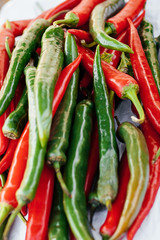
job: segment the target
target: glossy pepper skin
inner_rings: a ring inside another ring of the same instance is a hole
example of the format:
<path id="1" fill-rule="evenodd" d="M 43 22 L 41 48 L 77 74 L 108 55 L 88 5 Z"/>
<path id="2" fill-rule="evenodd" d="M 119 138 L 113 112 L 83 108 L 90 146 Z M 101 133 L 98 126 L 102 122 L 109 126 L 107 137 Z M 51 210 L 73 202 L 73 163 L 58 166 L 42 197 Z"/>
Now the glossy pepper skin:
<path id="1" fill-rule="evenodd" d="M 21 99 L 20 99 L 18 104 L 15 110 L 10 114 L 9 115 L 6 119 L 2 129 L 5 136 L 11 139 L 16 139 L 20 137 L 27 122 L 28 116 L 28 104 L 27 93 L 27 89 L 25 88 L 22 94 Z"/>
<path id="2" fill-rule="evenodd" d="M 143 48 L 144 51 L 153 76 L 158 90 L 160 96 L 160 66 L 159 66 L 157 50 L 153 34 L 153 25 L 149 22 L 146 20 L 144 18 L 140 26 L 139 30 L 139 34 Z"/>
<path id="3" fill-rule="evenodd" d="M 71 193 L 72 199 L 65 194 L 63 194 L 63 200 L 64 210 L 71 229 L 75 237 L 80 240 L 88 240 L 93 239 L 90 233 L 88 226 L 87 212 L 86 205 L 86 200 L 84 191 L 84 187 L 87 168 L 87 162 L 90 146 L 90 140 L 92 125 L 92 110 L 93 106 L 91 101 L 87 100 L 83 100 L 77 105 L 75 115 L 74 121 L 71 134 L 71 139 L 68 151 L 67 157 L 68 159 L 64 171 L 65 181 L 68 188 Z"/>
<path id="4" fill-rule="evenodd" d="M 10 24 L 11 30 L 12 32 L 15 37 L 20 36 L 22 35 L 25 28 L 27 28 L 28 25 L 31 21 L 31 19 L 27 19 L 22 20 L 12 21 L 8 24 Z M 2 28 L 6 28 L 6 23 L 2 25 Z"/>
<path id="5" fill-rule="evenodd" d="M 50 240 L 57 239 L 65 240 L 69 240 L 69 228 L 66 216 L 65 215 L 63 204 L 63 194 L 62 190 L 58 181 L 56 181 L 55 184 L 53 198 L 52 207 L 51 211 L 49 224 L 48 229 L 48 239 Z"/>
<path id="6" fill-rule="evenodd" d="M 48 164 L 52 165 L 53 166 L 55 170 L 61 186 L 64 191 L 66 187 L 62 176 L 60 172 L 60 167 L 65 164 L 66 160 L 66 153 L 69 143 L 69 138 L 72 121 L 77 101 L 78 87 L 79 72 L 79 68 L 77 68 L 75 72 L 74 72 L 63 98 L 53 120 L 51 129 L 50 138 L 48 143 L 48 147 L 46 157 Z M 78 52 L 76 42 L 73 36 L 69 33 L 67 33 L 65 38 L 64 53 L 64 58 L 66 67 L 68 65 L 76 59 L 78 55 Z M 61 176 L 58 175 L 60 174 Z"/>
<path id="7" fill-rule="evenodd" d="M 140 227 L 146 216 L 147 216 L 151 209 L 153 205 L 159 188 L 160 182 L 160 156 L 156 159 L 155 159 L 157 151 L 159 150 L 160 144 L 160 139 L 159 135 L 155 130 L 149 121 L 147 117 L 146 117 L 144 122 L 141 126 L 141 128 L 146 140 L 149 152 L 149 164 L 150 168 L 149 181 L 145 197 L 138 215 L 133 223 L 127 233 L 127 239 L 129 240 L 133 239 L 134 236 Z"/>
<path id="8" fill-rule="evenodd" d="M 46 20 L 42 19 L 38 19 L 31 27 L 27 29 L 21 37 L 13 51 L 8 71 L 7 72 L 3 85 L 0 91 L 0 114 L 1 116 L 9 105 L 14 96 L 16 88 L 20 79 L 21 75 L 23 72 L 24 68 L 30 59 L 31 55 L 32 52 L 35 51 L 43 33 L 48 26 L 49 26 L 49 22 Z"/>
<path id="9" fill-rule="evenodd" d="M 51 25 L 53 26 L 48 27 L 43 35 L 42 40 L 42 48 L 36 74 L 34 91 L 35 95 L 36 110 L 38 131 L 41 144 L 44 148 L 47 143 L 49 137 L 52 119 L 52 105 L 54 90 L 56 83 L 61 71 L 63 66 L 64 56 L 63 52 L 64 38 L 64 32 L 62 28 L 56 25 Z"/>
<path id="10" fill-rule="evenodd" d="M 130 173 L 128 165 L 128 161 L 126 151 L 123 155 L 119 165 L 119 188 L 117 196 L 114 202 L 113 202 L 111 211 L 108 211 L 107 216 L 103 224 L 100 228 L 100 232 L 103 237 L 103 239 L 106 239 L 112 236 L 116 229 L 118 225 L 120 217 L 122 212 L 126 197 L 127 192 L 127 188 L 130 176 Z"/>
<path id="11" fill-rule="evenodd" d="M 108 207 L 115 198 L 117 194 L 118 188 L 118 178 L 117 174 L 118 166 L 118 150 L 116 140 L 116 134 L 112 115 L 112 111 L 110 103 L 109 96 L 104 74 L 102 69 L 101 62 L 99 46 L 97 47 L 94 59 L 93 70 L 93 79 L 94 97 L 96 113 L 98 123 L 99 141 L 99 152 L 100 156 L 99 175 L 97 190 L 97 197 L 100 202 Z"/>
<path id="12" fill-rule="evenodd" d="M 89 30 L 92 37 L 95 42 L 106 48 L 119 50 L 120 51 L 128 52 L 132 53 L 133 52 L 130 48 L 130 47 L 120 42 L 114 38 L 110 37 L 106 32 L 105 34 L 105 23 L 104 19 L 108 18 L 113 15 L 121 9 L 124 5 L 124 0 L 108 0 L 96 5 L 91 14 L 90 20 L 89 23 Z"/>
<path id="13" fill-rule="evenodd" d="M 135 77 L 138 83 L 140 90 L 140 97 L 143 104 L 144 109 L 150 121 L 158 133 L 160 133 L 160 117 L 159 119 L 160 113 L 160 96 L 156 85 L 150 68 L 144 52 L 143 49 L 138 33 L 136 29 L 130 19 L 128 19 L 129 24 L 130 26 L 129 43 L 132 49 L 134 50 L 134 54 L 131 54 L 130 57 Z"/>
<path id="14" fill-rule="evenodd" d="M 142 132 L 136 127 L 132 124 L 128 122 L 123 122 L 118 128 L 117 132 L 120 139 L 122 141 L 126 144 L 126 148 L 130 173 L 130 178 L 127 189 L 127 193 L 124 205 L 120 219 L 116 230 L 110 239 L 115 240 L 128 230 L 131 225 L 137 216 L 142 205 L 146 192 L 149 179 L 149 154 L 147 146 L 146 141 Z"/>
<path id="15" fill-rule="evenodd" d="M 91 13 L 94 7 L 98 4 L 104 1 L 105 0 L 81 0 L 79 4 L 66 14 L 64 19 L 56 21 L 57 24 L 62 24 L 69 25 L 71 27 L 78 27 L 83 25 L 88 22 Z"/>
<path id="16" fill-rule="evenodd" d="M 29 213 L 28 217 L 26 233 L 25 240 L 29 240 L 34 239 L 44 240 L 46 237 L 48 233 L 48 225 L 50 213 L 52 202 L 54 186 L 54 170 L 45 164 L 42 172 L 38 187 L 36 193 L 35 197 L 32 202 L 28 205 L 28 209 Z"/>
<path id="17" fill-rule="evenodd" d="M 107 26 L 109 27 L 106 27 L 105 31 L 109 34 L 113 33 L 118 34 L 123 31 L 123 30 L 127 28 L 128 25 L 127 18 L 130 18 L 132 21 L 135 17 L 139 16 L 138 15 L 144 7 L 146 0 L 129 0 L 124 7 L 119 13 L 112 17 L 107 20 Z M 132 50 L 134 51 L 133 48 Z"/>
<path id="18" fill-rule="evenodd" d="M 91 37 L 90 33 L 80 29 L 70 29 L 67 31 L 71 34 L 75 35 L 79 40 L 83 40 L 87 43 L 89 43 L 93 41 L 92 37 Z"/>

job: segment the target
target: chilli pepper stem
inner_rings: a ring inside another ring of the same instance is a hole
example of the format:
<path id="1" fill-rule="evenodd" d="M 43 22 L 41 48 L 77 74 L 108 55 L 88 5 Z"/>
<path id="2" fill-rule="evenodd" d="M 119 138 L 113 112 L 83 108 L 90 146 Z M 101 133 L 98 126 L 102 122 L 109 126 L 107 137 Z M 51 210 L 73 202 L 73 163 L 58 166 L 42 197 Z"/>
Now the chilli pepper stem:
<path id="1" fill-rule="evenodd" d="M 54 20 L 60 16 L 60 15 L 68 12 L 70 10 L 66 9 L 68 10 L 63 10 L 57 13 L 48 19 L 48 21 L 52 24 Z"/>
<path id="2" fill-rule="evenodd" d="M 12 54 L 10 49 L 8 41 L 8 37 L 6 37 L 5 44 L 5 46 L 9 59 L 11 59 Z"/>
<path id="3" fill-rule="evenodd" d="M 58 180 L 60 184 L 62 189 L 63 189 L 63 191 L 67 196 L 71 197 L 71 195 L 66 185 L 62 176 L 62 174 L 60 170 L 60 163 L 55 161 L 54 164 L 53 162 L 55 172 Z"/>
<path id="4" fill-rule="evenodd" d="M 133 116 L 131 116 L 132 121 L 137 123 L 141 124 L 143 123 L 145 118 L 144 111 L 141 104 L 139 100 L 135 89 L 131 88 L 126 92 L 125 97 L 131 100 L 137 110 L 137 111 L 139 115 L 139 120 L 137 117 Z"/>

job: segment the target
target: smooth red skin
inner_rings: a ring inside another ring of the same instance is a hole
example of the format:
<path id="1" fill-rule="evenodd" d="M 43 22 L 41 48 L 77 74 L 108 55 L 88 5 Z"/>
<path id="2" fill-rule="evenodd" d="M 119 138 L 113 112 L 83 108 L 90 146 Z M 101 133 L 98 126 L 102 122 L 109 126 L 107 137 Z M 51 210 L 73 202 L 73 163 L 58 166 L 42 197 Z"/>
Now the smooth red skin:
<path id="1" fill-rule="evenodd" d="M 100 3 L 104 1 L 105 0 L 83 0 L 74 8 L 73 8 L 71 12 L 75 14 L 78 18 L 79 19 L 77 27 L 80 26 L 81 26 L 88 22 L 88 21 L 90 17 L 90 15 L 95 6 Z"/>
<path id="2" fill-rule="evenodd" d="M 54 173 L 53 169 L 45 164 L 43 169 L 38 187 L 36 193 L 35 197 L 32 202 L 28 204 L 28 208 L 29 212 L 27 224 L 26 235 L 25 240 L 44 240 L 47 234 L 48 230 L 48 225 L 50 213 L 52 203 L 54 184 Z"/>
<path id="3" fill-rule="evenodd" d="M 127 238 L 128 240 L 132 240 L 137 231 L 141 225 L 143 221 L 150 211 L 153 205 L 159 188 L 160 182 L 160 156 L 153 165 L 152 161 L 153 159 L 160 146 L 160 137 L 158 133 L 155 130 L 149 121 L 147 117 L 146 117 L 144 122 L 141 126 L 141 128 L 146 140 L 149 152 L 149 158 L 150 170 L 148 187 L 146 192 L 145 197 L 138 215 L 137 217 L 131 226 L 127 234 Z"/>
<path id="4" fill-rule="evenodd" d="M 116 93 L 118 97 L 123 98 L 124 90 L 125 87 L 133 85 L 139 86 L 138 85 L 134 78 L 133 78 L 127 74 L 123 73 L 119 71 L 114 67 L 110 65 L 110 64 L 103 61 L 102 62 L 102 67 L 106 80 L 108 87 Z M 82 54 L 82 63 L 87 72 L 92 76 L 93 76 L 93 69 L 94 53 L 90 50 L 85 48 L 78 44 L 77 43 L 79 54 Z"/>
<path id="5" fill-rule="evenodd" d="M 130 176 L 130 173 L 128 165 L 128 161 L 126 152 L 124 153 L 119 165 L 119 188 L 117 196 L 115 200 L 112 204 L 112 208 L 111 211 L 108 211 L 106 219 L 102 226 L 100 228 L 100 233 L 103 235 L 112 236 L 116 229 L 118 225 L 120 217 L 122 212 L 126 197 L 127 192 L 127 188 Z"/>
<path id="6" fill-rule="evenodd" d="M 118 34 L 128 27 L 128 23 L 127 18 L 130 18 L 132 20 L 139 14 L 144 7 L 146 0 L 129 0 L 124 7 L 119 13 L 112 17 L 107 20 L 107 22 L 112 23 L 114 26 L 116 30 L 116 34 Z"/>
<path id="7" fill-rule="evenodd" d="M 21 183 L 24 173 L 26 167 L 26 163 L 28 158 L 29 134 L 29 122 L 28 122 L 25 127 L 21 136 L 18 142 L 11 165 L 8 175 L 6 183 L 3 189 L 0 193 L 0 202 L 3 203 L 3 201 L 6 205 L 7 203 L 15 208 L 17 207 L 17 201 L 15 195 L 15 194 L 19 187 Z M 57 83 L 55 89 L 53 101 L 53 105 L 54 107 L 52 113 L 52 117 L 54 117 L 54 115 L 63 97 L 69 82 L 74 72 L 79 65 L 81 60 L 81 55 L 79 55 L 75 60 L 74 62 L 73 62 L 65 68 L 63 69 L 57 81 Z M 69 74 L 66 73 L 69 71 Z"/>
<path id="8" fill-rule="evenodd" d="M 11 21 L 10 23 L 11 27 L 11 31 L 15 37 L 22 35 L 24 30 L 28 25 L 31 21 L 31 19 L 26 19 L 28 20 L 23 20 Z M 2 28 L 6 29 L 6 24 L 5 22 L 2 26 Z"/>
<path id="9" fill-rule="evenodd" d="M 74 35 L 80 40 L 85 40 L 86 43 L 91 43 L 93 40 L 89 32 L 79 29 L 69 29 L 68 32 Z"/>
<path id="10" fill-rule="evenodd" d="M 0 174 L 4 173 L 10 166 L 12 162 L 13 156 L 18 143 L 18 140 L 20 139 L 16 139 L 14 140 L 10 140 L 7 150 L 4 156 L 1 160 L 0 163 Z"/>
<path id="11" fill-rule="evenodd" d="M 130 57 L 135 77 L 138 83 L 140 91 L 140 97 L 143 104 L 144 109 L 150 121 L 158 133 L 160 133 L 160 98 L 154 79 L 150 68 L 143 49 L 137 30 L 134 26 L 131 20 L 128 19 L 130 27 L 129 38 L 129 44 L 132 49 L 134 52 L 134 54 L 130 54 Z"/>

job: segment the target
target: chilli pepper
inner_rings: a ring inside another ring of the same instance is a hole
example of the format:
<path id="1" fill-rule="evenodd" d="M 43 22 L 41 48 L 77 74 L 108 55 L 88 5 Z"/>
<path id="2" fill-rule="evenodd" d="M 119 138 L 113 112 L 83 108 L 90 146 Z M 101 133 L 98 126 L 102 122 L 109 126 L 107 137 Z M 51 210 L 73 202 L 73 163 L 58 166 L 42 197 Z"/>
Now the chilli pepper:
<path id="1" fill-rule="evenodd" d="M 130 173 L 130 177 L 127 189 L 127 193 L 124 205 L 118 225 L 115 232 L 110 239 L 114 240 L 118 238 L 127 231 L 137 216 L 142 205 L 146 192 L 149 179 L 149 154 L 145 138 L 141 130 L 136 127 L 132 124 L 128 122 L 123 122 L 118 128 L 117 132 L 120 140 L 126 144 L 126 148 Z"/>
<path id="2" fill-rule="evenodd" d="M 22 35 L 25 28 L 27 28 L 28 25 L 31 21 L 31 19 L 26 19 L 28 20 L 21 20 L 13 21 L 9 22 L 10 26 L 12 32 L 15 37 L 20 36 Z M 2 28 L 7 28 L 6 25 L 6 24 L 5 22 L 2 26 Z"/>
<path id="3" fill-rule="evenodd" d="M 144 19 L 143 20 L 140 26 L 139 30 L 139 34 L 143 48 L 144 51 L 149 65 L 152 72 L 153 77 L 157 87 L 160 96 L 160 66 L 159 66 L 157 50 L 154 37 L 153 34 L 153 25 L 149 22 Z"/>
<path id="4" fill-rule="evenodd" d="M 54 185 L 54 171 L 50 167 L 45 164 L 42 172 L 38 187 L 36 193 L 35 197 L 32 202 L 28 204 L 28 211 L 29 211 L 27 224 L 26 235 L 25 240 L 29 240 L 33 239 L 44 240 L 46 237 L 48 233 L 48 225 L 51 207 L 52 205 L 52 201 Z"/>
<path id="5" fill-rule="evenodd" d="M 82 93 L 84 96 L 88 96 L 88 90 L 90 86 L 91 88 L 93 84 L 93 80 L 92 77 L 87 73 L 89 72 L 85 71 L 83 76 L 81 80 L 80 81 L 80 89 Z"/>
<path id="6" fill-rule="evenodd" d="M 17 44 L 12 53 L 12 55 L 8 71 L 5 78 L 3 85 L 0 91 L 0 114 L 1 116 L 10 103 L 12 99 L 14 96 L 16 88 L 20 79 L 21 75 L 23 72 L 24 68 L 30 59 L 31 57 L 31 53 L 35 51 L 43 33 L 45 30 L 49 25 L 49 21 L 42 19 L 38 19 L 37 21 L 33 23 L 30 28 L 26 29 L 26 30 L 19 40 Z"/>
<path id="7" fill-rule="evenodd" d="M 128 20 L 130 27 L 129 42 L 134 51 L 134 54 L 131 54 L 130 57 L 134 73 L 134 75 L 138 83 L 140 91 L 140 97 L 143 104 L 144 109 L 150 121 L 156 130 L 156 131 L 160 133 L 160 117 L 159 119 L 160 113 L 160 96 L 155 82 L 150 68 L 144 52 L 143 49 L 137 30 L 130 19 L 128 19 Z"/>
<path id="8" fill-rule="evenodd" d="M 27 122 L 28 118 L 28 105 L 27 94 L 27 90 L 26 87 L 23 91 L 21 98 L 15 110 L 10 114 L 9 115 L 6 119 L 2 129 L 4 136 L 5 136 L 12 139 L 16 139 L 20 137 L 25 126 Z"/>
<path id="9" fill-rule="evenodd" d="M 49 142 L 48 143 L 48 147 L 46 155 L 46 157 L 48 164 L 53 166 L 55 170 L 58 179 L 63 190 L 63 191 L 68 192 L 61 173 L 60 170 L 61 166 L 65 164 L 66 160 L 66 153 L 69 143 L 69 138 L 72 121 L 77 101 L 78 89 L 79 72 L 79 68 L 77 68 L 72 77 L 66 91 L 64 96 L 57 111 L 53 120 L 52 125 Z M 76 42 L 73 36 L 69 33 L 67 33 L 65 37 L 64 53 L 65 65 L 67 65 L 74 61 L 77 57 L 78 56 L 78 52 Z"/>
<path id="10" fill-rule="evenodd" d="M 55 21 L 58 24 L 63 24 L 72 27 L 78 27 L 83 25 L 88 22 L 91 13 L 95 6 L 100 3 L 104 1 L 105 0 L 81 0 L 79 4 L 66 14 L 64 19 Z"/>
<path id="11" fill-rule="evenodd" d="M 101 64 L 99 45 L 98 45 L 96 50 L 93 67 L 93 79 L 94 97 L 96 113 L 98 124 L 99 146 L 100 161 L 99 170 L 99 175 L 97 189 L 96 193 L 97 195 L 97 200 L 101 203 L 107 206 L 109 210 L 111 207 L 111 203 L 115 198 L 117 194 L 118 188 L 118 178 L 117 174 L 118 166 L 118 150 L 116 140 L 116 136 L 113 118 L 112 115 L 112 111 L 109 98 L 109 95 L 104 75 Z"/>
<path id="12" fill-rule="evenodd" d="M 52 104 L 55 85 L 63 66 L 64 56 L 63 52 L 64 38 L 64 32 L 62 28 L 56 25 L 51 25 L 53 26 L 48 27 L 43 35 L 42 40 L 42 48 L 40 57 L 39 62 L 37 68 L 35 82 L 35 87 L 34 87 L 36 107 L 37 121 L 38 130 L 40 142 L 42 147 L 46 146 L 49 137 L 52 119 Z"/>
<path id="13" fill-rule="evenodd" d="M 130 176 L 129 168 L 128 165 L 128 161 L 126 151 L 123 155 L 119 165 L 119 188 L 117 196 L 114 202 L 113 202 L 111 211 L 108 211 L 107 216 L 103 224 L 100 228 L 100 232 L 103 237 L 103 239 L 107 239 L 112 236 L 116 229 L 118 225 L 120 217 L 122 212 L 126 197 L 127 192 L 127 188 Z"/>
<path id="14" fill-rule="evenodd" d="M 64 210 L 71 229 L 75 237 L 80 240 L 89 240 L 93 239 L 89 230 L 88 223 L 87 214 L 86 201 L 84 189 L 87 167 L 87 162 L 90 146 L 90 141 L 92 126 L 92 110 L 93 106 L 91 100 L 83 100 L 76 106 L 75 116 L 71 133 L 71 139 L 68 151 L 67 158 L 67 162 L 64 171 L 65 181 L 70 193 L 71 193 L 72 199 L 65 194 L 63 194 L 63 200 Z"/>
<path id="15" fill-rule="evenodd" d="M 65 214 L 63 204 L 63 192 L 58 181 L 56 181 L 55 184 L 54 190 L 52 207 L 49 224 L 48 229 L 48 239 L 51 240 L 56 239 L 69 240 L 69 229 L 67 220 Z"/>
<path id="16" fill-rule="evenodd" d="M 93 40 L 90 34 L 90 33 L 80 29 L 69 29 L 68 31 L 69 33 L 74 35 L 80 40 L 82 40 L 86 42 L 87 43 L 91 43 Z"/>
<path id="17" fill-rule="evenodd" d="M 1 224 L 11 211 L 11 210 L 17 206 L 17 201 L 15 196 L 16 192 L 20 185 L 23 177 L 26 166 L 26 164 L 28 157 L 28 150 L 29 128 L 29 123 L 27 123 L 25 128 L 18 142 L 18 144 L 15 151 L 13 159 L 5 186 L 0 194 L 0 207 L 1 205 L 0 214 L 0 224 Z M 52 105 L 53 107 L 52 115 L 53 117 L 62 99 L 70 79 L 72 75 L 75 70 L 79 65 L 81 60 L 81 55 L 79 55 L 79 57 L 74 61 L 62 70 L 62 71 L 56 85 L 55 89 L 53 103 Z"/>
<path id="18" fill-rule="evenodd" d="M 128 19 L 129 17 L 132 21 L 135 17 L 139 16 L 138 15 L 144 7 L 145 5 L 146 0 L 136 0 L 138 1 L 133 0 L 129 0 L 124 7 L 119 13 L 112 17 L 107 20 L 106 25 L 105 31 L 108 35 L 109 34 L 115 33 L 113 34 L 118 34 L 128 27 L 127 17 Z M 132 50 L 134 51 L 133 48 Z"/>
<path id="19" fill-rule="evenodd" d="M 105 77 L 107 84 L 110 89 L 114 91 L 119 98 L 123 99 L 127 98 L 130 99 L 135 106 L 139 114 L 139 119 L 136 119 L 132 116 L 131 118 L 135 121 L 141 123 L 144 121 L 144 112 L 142 107 L 137 96 L 137 94 L 139 91 L 139 87 L 137 81 L 129 75 L 119 71 L 108 63 L 102 61 L 102 67 Z M 82 54 L 82 63 L 84 67 L 89 73 L 92 77 L 93 75 L 93 69 L 94 53 L 90 50 L 85 48 L 78 44 L 77 43 L 79 53 Z"/>
<path id="20" fill-rule="evenodd" d="M 127 239 L 129 240 L 133 239 L 133 238 L 137 231 L 140 227 L 143 221 L 148 214 L 152 207 L 156 197 L 159 188 L 160 182 L 160 156 L 156 159 L 155 159 L 157 151 L 159 150 L 160 146 L 160 138 L 158 134 L 153 127 L 149 121 L 147 117 L 146 117 L 144 122 L 141 126 L 141 128 L 146 140 L 149 152 L 149 164 L 150 168 L 149 181 L 145 197 L 140 210 L 137 217 L 133 223 L 128 231 L 127 235 Z"/>
<path id="21" fill-rule="evenodd" d="M 106 1 L 101 3 L 96 6 L 93 10 L 90 18 L 89 25 L 89 29 L 90 33 L 92 36 L 94 41 L 102 46 L 106 48 L 113 49 L 126 52 L 133 53 L 133 52 L 130 47 L 122 43 L 111 37 L 106 33 L 105 32 L 105 23 L 104 19 L 108 18 L 112 15 L 114 14 L 121 9 L 124 5 L 124 0 L 108 0 Z"/>

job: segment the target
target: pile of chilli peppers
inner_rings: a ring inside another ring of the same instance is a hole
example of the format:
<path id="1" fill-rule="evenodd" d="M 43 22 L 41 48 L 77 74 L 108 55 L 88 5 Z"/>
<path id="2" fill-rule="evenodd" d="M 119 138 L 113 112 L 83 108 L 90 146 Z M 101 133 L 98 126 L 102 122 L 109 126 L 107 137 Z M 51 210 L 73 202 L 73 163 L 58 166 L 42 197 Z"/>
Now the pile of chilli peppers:
<path id="1" fill-rule="evenodd" d="M 94 226 L 92 222 L 95 211 L 106 208 L 106 217 L 99 230 L 99 235 L 104 239 L 116 240 L 126 235 L 128 240 L 132 240 L 153 206 L 160 184 L 160 65 L 158 59 L 158 52 L 160 45 L 160 37 L 154 38 L 152 23 L 148 22 L 145 18 L 145 8 L 146 0 L 128 0 L 126 4 L 125 0 L 66 0 L 53 8 L 43 12 L 34 19 L 12 21 L 8 20 L 0 27 L 0 200 L 0 239 L 8 239 L 12 224 L 17 216 L 26 226 L 25 240 L 94 240 Z M 121 121 L 120 115 L 125 113 L 116 110 L 125 102 L 130 115 L 130 121 Z"/>

